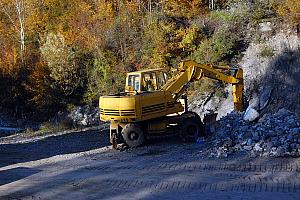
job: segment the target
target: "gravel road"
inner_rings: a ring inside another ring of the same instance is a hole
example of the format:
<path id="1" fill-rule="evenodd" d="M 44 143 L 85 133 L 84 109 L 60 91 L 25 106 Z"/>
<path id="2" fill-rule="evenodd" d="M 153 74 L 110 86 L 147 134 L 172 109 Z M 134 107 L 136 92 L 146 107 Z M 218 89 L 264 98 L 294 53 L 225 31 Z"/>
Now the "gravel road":
<path id="1" fill-rule="evenodd" d="M 175 139 L 168 138 L 162 139 L 153 139 L 143 147 L 121 151 L 111 149 L 108 145 L 108 130 L 87 130 L 70 133 L 56 134 L 45 137 L 35 137 L 25 138 L 19 135 L 0 138 L 0 199 L 217 199 L 300 199 L 300 158 L 250 158 L 245 155 L 236 155 L 221 159 L 215 158 L 208 158 L 206 150 L 208 144 L 185 144 Z"/>

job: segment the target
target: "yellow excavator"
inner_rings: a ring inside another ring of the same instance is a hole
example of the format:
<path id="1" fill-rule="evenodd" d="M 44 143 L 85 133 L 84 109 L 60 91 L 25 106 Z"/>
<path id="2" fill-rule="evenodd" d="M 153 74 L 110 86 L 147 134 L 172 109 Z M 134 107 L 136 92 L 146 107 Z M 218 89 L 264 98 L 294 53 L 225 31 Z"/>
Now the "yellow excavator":
<path id="1" fill-rule="evenodd" d="M 159 135 L 177 131 L 184 141 L 192 141 L 204 135 L 204 126 L 198 114 L 188 111 L 186 91 L 190 83 L 201 79 L 205 77 L 221 81 L 232 84 L 234 109 L 238 111 L 243 111 L 243 90 L 244 86 L 243 79 L 243 71 L 241 67 L 220 66 L 216 66 L 209 64 L 200 64 L 194 61 L 188 60 L 180 63 L 176 74 L 170 79 L 167 78 L 167 73 L 163 68 L 143 70 L 127 73 L 125 92 L 118 94 L 106 96 L 101 96 L 99 100 L 100 116 L 100 121 L 110 121 L 110 141 L 115 149 L 119 142 L 124 142 L 130 147 L 134 147 L 142 145 L 148 136 Z"/>

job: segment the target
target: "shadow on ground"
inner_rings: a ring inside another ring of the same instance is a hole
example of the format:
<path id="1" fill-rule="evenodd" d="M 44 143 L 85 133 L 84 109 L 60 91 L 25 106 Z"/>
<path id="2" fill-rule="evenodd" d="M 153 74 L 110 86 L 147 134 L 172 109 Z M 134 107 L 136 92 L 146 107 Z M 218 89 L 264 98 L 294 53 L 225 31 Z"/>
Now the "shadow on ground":
<path id="1" fill-rule="evenodd" d="M 0 145 L 0 167 L 8 166 L 8 165 L 25 162 L 48 158 L 53 156 L 74 153 L 86 151 L 95 149 L 103 147 L 108 145 L 109 143 L 107 136 L 107 131 L 85 131 L 67 134 L 57 136 L 53 136 L 36 141 L 22 144 L 23 143 Z"/>
<path id="2" fill-rule="evenodd" d="M 24 167 L 16 167 L 11 169 L 0 171 L 0 178 L 1 176 L 0 182 L 0 186 L 14 182 L 24 178 L 40 172 L 41 170 L 36 169 L 32 168 Z"/>
<path id="3" fill-rule="evenodd" d="M 174 163 L 169 163 L 164 159 L 156 160 L 151 159 L 147 156 L 143 159 L 135 156 L 130 161 L 124 162 L 120 162 L 118 157 L 108 160 L 101 157 L 87 167 L 82 163 L 81 167 L 70 170 L 63 171 L 56 175 L 39 180 L 37 183 L 33 183 L 29 186 L 18 189 L 3 197 L 8 199 L 17 197 L 24 198 L 36 198 L 55 199 L 63 197 L 66 199 L 184 199 L 186 196 L 189 199 L 198 199 L 202 198 L 207 199 L 235 199 L 254 199 L 252 197 L 266 199 L 298 199 L 294 197 L 299 194 L 297 191 L 288 194 L 280 190 L 281 185 L 275 184 L 273 179 L 277 174 L 255 168 L 249 169 L 238 169 L 240 164 L 247 166 L 251 163 L 260 166 L 266 166 L 274 164 L 288 163 L 291 160 L 275 160 L 271 163 L 270 160 L 250 159 L 241 160 L 239 159 L 228 160 L 224 159 L 210 160 L 195 160 L 187 162 L 178 161 Z M 248 180 L 242 177 L 250 177 L 264 172 L 267 176 L 265 181 L 250 179 Z M 209 167 L 220 166 L 220 163 L 230 166 L 237 166 L 226 169 L 212 168 Z M 193 164 L 196 162 L 209 166 L 199 169 L 195 169 Z M 259 186 L 263 184 L 267 184 L 273 188 L 258 188 L 255 184 Z M 295 175 L 298 173 L 294 171 L 288 175 Z M 227 198 L 233 194 L 236 198 Z M 169 168 L 170 164 L 178 166 Z M 273 194 L 272 198 L 268 197 L 269 194 Z M 174 156 L 175 151 L 169 154 Z M 231 173 L 236 176 L 230 176 Z M 219 174 L 218 178 L 215 174 Z M 222 195 L 229 195 L 228 197 Z"/>

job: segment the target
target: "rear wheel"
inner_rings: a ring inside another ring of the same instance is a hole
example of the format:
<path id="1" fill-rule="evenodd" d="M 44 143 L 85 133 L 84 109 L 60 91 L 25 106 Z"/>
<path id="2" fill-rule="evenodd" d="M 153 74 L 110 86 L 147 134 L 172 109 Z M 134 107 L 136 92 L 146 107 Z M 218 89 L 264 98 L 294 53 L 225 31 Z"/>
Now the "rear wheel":
<path id="1" fill-rule="evenodd" d="M 196 141 L 198 137 L 202 137 L 205 135 L 204 132 L 204 126 L 202 122 L 200 121 L 198 117 L 191 117 L 184 119 L 180 124 L 180 135 L 183 141 L 188 142 L 192 142 Z"/>
<path id="2" fill-rule="evenodd" d="M 136 147 L 142 145 L 144 143 L 145 139 L 144 133 L 139 125 L 135 124 L 126 124 L 122 131 L 122 135 L 125 142 L 129 147 Z"/>

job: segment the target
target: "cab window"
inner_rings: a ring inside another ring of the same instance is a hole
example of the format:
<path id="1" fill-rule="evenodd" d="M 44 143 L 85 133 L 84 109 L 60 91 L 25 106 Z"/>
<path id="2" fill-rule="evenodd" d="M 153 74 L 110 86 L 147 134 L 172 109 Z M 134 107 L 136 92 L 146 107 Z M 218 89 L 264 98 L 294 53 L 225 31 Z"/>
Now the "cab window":
<path id="1" fill-rule="evenodd" d="M 155 72 L 150 72 L 148 73 L 144 73 L 143 76 L 143 85 L 142 90 L 145 91 L 153 91 L 157 90 L 157 87 L 156 76 Z"/>
<path id="2" fill-rule="evenodd" d="M 129 75 L 128 77 L 128 81 L 127 85 L 132 87 L 135 91 L 139 91 L 140 85 L 140 76 L 138 75 Z"/>
<path id="3" fill-rule="evenodd" d="M 158 78 L 158 89 L 159 89 L 164 85 L 166 84 L 167 78 L 166 73 L 164 72 L 159 72 L 158 75 L 157 80 Z"/>

